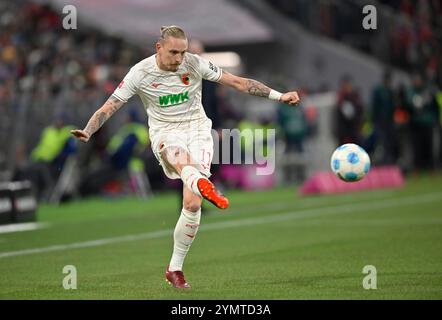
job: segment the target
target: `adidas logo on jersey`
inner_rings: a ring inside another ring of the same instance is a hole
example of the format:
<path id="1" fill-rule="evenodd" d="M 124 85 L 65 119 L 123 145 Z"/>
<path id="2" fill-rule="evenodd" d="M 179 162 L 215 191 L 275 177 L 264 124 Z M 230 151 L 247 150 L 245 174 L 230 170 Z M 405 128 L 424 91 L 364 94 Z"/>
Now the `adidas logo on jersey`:
<path id="1" fill-rule="evenodd" d="M 189 99 L 189 93 L 187 90 L 186 92 L 177 94 L 171 94 L 159 97 L 159 101 L 160 107 L 167 107 L 177 105 L 188 101 Z"/>

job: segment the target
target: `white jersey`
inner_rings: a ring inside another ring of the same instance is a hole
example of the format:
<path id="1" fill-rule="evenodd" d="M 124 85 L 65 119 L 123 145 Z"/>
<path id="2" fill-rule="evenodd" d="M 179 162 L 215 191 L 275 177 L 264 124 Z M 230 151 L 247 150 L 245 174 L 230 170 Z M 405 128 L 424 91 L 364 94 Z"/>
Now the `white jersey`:
<path id="1" fill-rule="evenodd" d="M 178 70 L 174 72 L 161 70 L 157 65 L 155 55 L 150 56 L 133 66 L 113 94 L 113 96 L 123 102 L 127 102 L 133 95 L 138 94 L 140 97 L 148 115 L 150 129 L 175 128 L 183 128 L 188 126 L 193 123 L 201 123 L 208 120 L 201 102 L 202 79 L 213 81 L 219 81 L 222 75 L 222 70 L 210 62 L 195 54 L 186 53 Z"/>

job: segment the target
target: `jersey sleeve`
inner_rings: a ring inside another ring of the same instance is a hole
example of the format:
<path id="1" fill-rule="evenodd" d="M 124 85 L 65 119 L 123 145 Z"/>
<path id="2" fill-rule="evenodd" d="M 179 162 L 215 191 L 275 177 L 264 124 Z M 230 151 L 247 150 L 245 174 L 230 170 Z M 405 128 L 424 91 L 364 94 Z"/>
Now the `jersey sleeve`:
<path id="1" fill-rule="evenodd" d="M 216 82 L 219 81 L 222 75 L 222 69 L 211 62 L 197 55 L 196 55 L 199 64 L 199 68 L 202 78 L 207 80 Z"/>
<path id="2" fill-rule="evenodd" d="M 139 87 L 140 79 L 140 74 L 136 67 L 132 67 L 118 86 L 113 93 L 112 96 L 125 103 L 134 95 L 137 93 Z"/>

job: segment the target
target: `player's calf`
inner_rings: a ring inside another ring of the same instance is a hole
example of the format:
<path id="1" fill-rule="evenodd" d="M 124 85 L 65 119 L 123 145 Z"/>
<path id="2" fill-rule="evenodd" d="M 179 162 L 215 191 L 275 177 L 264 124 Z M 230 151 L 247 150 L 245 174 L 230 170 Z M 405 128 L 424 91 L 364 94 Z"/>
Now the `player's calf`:
<path id="1" fill-rule="evenodd" d="M 197 195 L 191 190 L 186 186 L 184 186 L 183 191 L 183 208 L 191 212 L 196 212 L 201 209 L 202 200 L 201 196 Z"/>

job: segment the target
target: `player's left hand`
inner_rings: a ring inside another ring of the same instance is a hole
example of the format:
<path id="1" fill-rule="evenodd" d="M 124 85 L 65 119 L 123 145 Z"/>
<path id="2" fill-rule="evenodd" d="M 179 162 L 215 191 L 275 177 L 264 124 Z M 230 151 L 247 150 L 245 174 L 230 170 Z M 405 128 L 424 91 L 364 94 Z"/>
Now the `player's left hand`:
<path id="1" fill-rule="evenodd" d="M 290 105 L 295 105 L 299 103 L 300 99 L 298 93 L 295 91 L 291 92 L 288 92 L 282 95 L 280 99 L 280 101 L 286 103 Z"/>
<path id="2" fill-rule="evenodd" d="M 83 142 L 88 142 L 90 136 L 86 131 L 82 130 L 81 130 L 75 129 L 77 130 L 70 130 L 70 133 L 78 139 Z"/>

